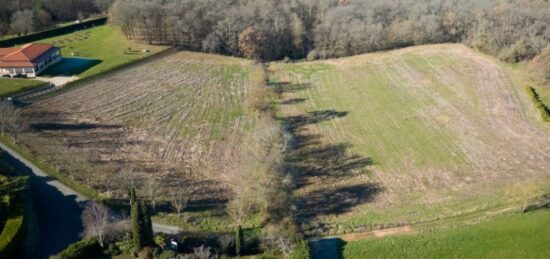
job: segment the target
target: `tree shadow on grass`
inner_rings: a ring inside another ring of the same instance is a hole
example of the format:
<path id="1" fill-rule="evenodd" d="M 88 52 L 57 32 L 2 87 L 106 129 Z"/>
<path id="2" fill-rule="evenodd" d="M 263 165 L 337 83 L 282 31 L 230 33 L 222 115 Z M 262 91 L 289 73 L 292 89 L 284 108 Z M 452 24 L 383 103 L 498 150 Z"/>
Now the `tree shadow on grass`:
<path id="1" fill-rule="evenodd" d="M 374 197 L 383 189 L 374 183 L 364 183 L 355 185 L 340 187 L 336 187 L 329 189 L 319 189 L 302 196 L 298 201 L 298 206 L 308 209 L 303 211 L 299 214 L 300 218 L 312 218 L 325 215 L 335 215 L 347 212 L 349 212 L 353 207 L 373 201 Z"/>
<path id="2" fill-rule="evenodd" d="M 309 241 L 310 250 L 310 254 L 311 258 L 322 259 L 338 259 L 343 258 L 343 250 L 347 242 L 339 238 L 321 238 L 319 239 L 314 239 Z"/>
<path id="3" fill-rule="evenodd" d="M 332 109 L 326 109 L 307 112 L 302 114 L 277 118 L 282 121 L 286 131 L 291 135 L 288 152 L 285 159 L 295 180 L 296 188 L 303 188 L 309 190 L 299 197 L 297 203 L 299 210 L 297 216 L 300 221 L 305 222 L 323 215 L 335 215 L 347 212 L 359 205 L 371 202 L 382 189 L 377 183 L 337 184 L 343 180 L 362 174 L 368 173 L 367 167 L 373 165 L 374 161 L 370 158 L 354 154 L 350 143 L 326 143 L 322 135 L 311 133 L 309 126 L 332 120 L 346 117 L 349 112 Z M 308 84 L 284 84 L 279 86 L 280 94 L 297 92 L 312 87 Z M 302 98 L 295 97 L 283 102 L 290 105 L 307 100 Z M 331 185 L 326 183 L 335 183 Z"/>
<path id="4" fill-rule="evenodd" d="M 104 129 L 108 129 L 119 128 L 122 126 L 118 125 L 99 124 L 95 123 L 32 123 L 30 125 L 31 129 L 36 130 L 42 131 L 51 130 L 80 130 L 99 129 L 103 128 Z"/>
<path id="5" fill-rule="evenodd" d="M 33 254 L 32 251 L 25 251 L 27 258 L 47 258 L 60 252 L 70 244 L 80 240 L 80 234 L 83 230 L 83 224 L 81 219 L 81 215 L 83 210 L 83 202 L 76 201 L 76 195 L 68 195 L 63 193 L 53 186 L 50 182 L 55 180 L 48 176 L 38 176 L 33 173 L 32 169 L 28 167 L 19 160 L 5 152 L 0 152 L 0 161 L 4 164 L 12 167 L 23 175 L 29 175 L 30 179 L 32 198 L 37 217 L 38 229 L 38 239 L 36 243 L 36 249 Z"/>

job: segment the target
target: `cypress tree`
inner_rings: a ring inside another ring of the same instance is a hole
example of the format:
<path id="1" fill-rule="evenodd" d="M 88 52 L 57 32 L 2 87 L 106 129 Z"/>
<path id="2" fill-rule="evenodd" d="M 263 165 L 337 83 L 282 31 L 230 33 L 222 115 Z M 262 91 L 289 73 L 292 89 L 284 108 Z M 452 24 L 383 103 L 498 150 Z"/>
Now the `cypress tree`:
<path id="1" fill-rule="evenodd" d="M 131 226 L 132 236 L 134 243 L 135 248 L 139 250 L 140 250 L 144 247 L 144 243 L 145 243 L 142 238 L 143 236 L 143 225 L 142 218 L 143 220 L 142 212 L 140 204 L 134 201 L 135 202 L 131 202 Z"/>
<path id="2" fill-rule="evenodd" d="M 152 222 L 150 212 L 148 207 L 145 203 L 141 203 L 141 208 L 142 212 L 141 214 L 143 218 L 142 223 L 143 221 L 143 227 L 142 225 L 143 233 L 143 241 L 146 246 L 151 246 L 154 244 L 153 235 Z"/>
<path id="3" fill-rule="evenodd" d="M 242 251 L 242 247 L 244 244 L 244 236 L 243 231 L 241 225 L 238 225 L 238 227 L 236 231 L 235 245 L 236 249 L 236 255 L 239 256 L 240 256 Z"/>
<path id="4" fill-rule="evenodd" d="M 154 244 L 153 237 L 152 223 L 149 211 L 147 206 L 142 202 L 138 202 L 136 194 L 134 187 L 129 192 L 129 196 L 131 207 L 131 230 L 135 248 L 140 251 L 144 247 L 149 246 Z"/>

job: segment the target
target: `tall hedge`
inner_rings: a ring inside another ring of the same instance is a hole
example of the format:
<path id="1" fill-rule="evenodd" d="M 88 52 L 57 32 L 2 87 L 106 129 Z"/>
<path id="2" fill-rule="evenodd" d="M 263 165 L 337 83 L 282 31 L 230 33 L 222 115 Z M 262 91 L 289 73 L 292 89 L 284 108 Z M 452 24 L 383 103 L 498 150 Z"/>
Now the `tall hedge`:
<path id="1" fill-rule="evenodd" d="M 526 89 L 535 106 L 539 111 L 543 120 L 543 121 L 550 122 L 550 108 L 544 104 L 540 98 L 540 97 L 536 91 L 536 89 L 530 86 L 527 86 Z"/>
<path id="2" fill-rule="evenodd" d="M 37 41 L 44 39 L 66 34 L 74 32 L 78 30 L 89 28 L 95 26 L 104 25 L 107 21 L 107 17 L 102 17 L 90 20 L 79 23 L 52 29 L 42 31 L 15 38 L 12 38 L 0 41 L 0 47 L 12 47 L 16 45 L 19 45 Z"/>

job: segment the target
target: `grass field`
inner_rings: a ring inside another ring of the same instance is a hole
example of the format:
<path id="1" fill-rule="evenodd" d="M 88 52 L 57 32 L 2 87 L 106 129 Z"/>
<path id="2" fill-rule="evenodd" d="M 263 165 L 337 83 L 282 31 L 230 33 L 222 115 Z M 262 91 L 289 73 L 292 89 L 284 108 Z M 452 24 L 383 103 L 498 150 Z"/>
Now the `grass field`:
<path id="1" fill-rule="evenodd" d="M 359 232 L 369 229 L 427 221 L 489 208 L 509 205 L 523 188 L 543 192 L 549 190 L 550 139 L 548 126 L 537 120 L 538 114 L 526 94 L 520 70 L 511 71 L 503 64 L 457 43 L 406 48 L 398 50 L 316 62 L 274 63 L 269 66 L 271 83 L 280 96 L 277 115 L 291 137 L 286 159 L 295 175 L 298 215 L 308 235 Z M 230 193 L 228 184 L 238 170 L 247 131 L 255 126 L 254 120 L 244 114 L 242 105 L 249 86 L 250 62 L 242 59 L 186 52 L 181 52 L 164 58 L 132 67 L 36 102 L 23 108 L 24 115 L 31 128 L 16 137 L 31 153 L 70 179 L 89 186 L 107 196 L 118 198 L 125 196 L 125 184 L 137 183 L 142 196 L 148 196 L 155 182 L 161 186 L 158 195 L 166 197 L 173 188 L 186 190 L 190 199 L 187 219 L 184 223 L 170 215 L 160 214 L 155 217 L 193 229 L 221 230 L 230 223 L 223 210 Z M 99 55 L 88 54 L 81 57 L 103 60 Z M 103 61 L 81 75 L 86 74 L 107 63 Z M 107 26 L 92 30 L 113 30 Z"/>
<path id="2" fill-rule="evenodd" d="M 547 185 L 549 181 L 550 141 L 548 128 L 533 120 L 538 114 L 527 99 L 524 86 L 514 84 L 499 63 L 462 45 L 448 44 L 415 47 L 392 51 L 324 61 L 288 64 L 281 63 L 270 66 L 272 78 L 282 97 L 280 116 L 294 139 L 294 147 L 289 159 L 297 169 L 300 182 L 298 191 L 300 215 L 310 223 L 317 219 L 326 225 L 325 233 L 339 233 L 359 231 L 367 226 L 423 221 L 457 214 L 505 203 L 510 199 L 505 190 L 515 183 Z"/>
<path id="3" fill-rule="evenodd" d="M 155 46 L 137 43 L 125 38 L 115 26 L 105 25 L 60 36 L 42 40 L 40 42 L 53 44 L 61 48 L 62 56 L 68 58 L 44 71 L 43 76 L 68 75 L 75 75 L 81 78 L 107 71 L 119 65 L 133 61 L 156 53 L 167 48 L 163 46 Z M 142 52 L 143 49 L 149 49 L 151 52 Z M 76 54 L 73 57 L 72 53 Z"/>
<path id="4" fill-rule="evenodd" d="M 155 195 L 163 199 L 161 211 L 171 210 L 167 202 L 171 190 L 184 191 L 189 199 L 188 206 L 194 222 L 188 224 L 200 229 L 219 230 L 221 224 L 232 224 L 225 217 L 224 206 L 229 197 L 228 180 L 239 166 L 240 150 L 246 131 L 254 126 L 254 120 L 244 115 L 241 105 L 249 85 L 248 76 L 251 66 L 249 62 L 243 59 L 185 52 L 179 52 L 165 58 L 132 67 L 36 102 L 23 109 L 23 115 L 30 124 L 30 130 L 17 135 L 17 139 L 35 155 L 71 179 L 96 189 L 106 197 L 120 198 L 126 195 L 126 187 L 135 182 L 140 195 L 148 199 L 153 182 L 158 185 Z M 170 217 L 161 217 L 157 217 L 171 222 Z"/>
<path id="5" fill-rule="evenodd" d="M 547 258 L 550 251 L 548 243 L 550 239 L 550 210 L 540 210 L 524 214 L 517 214 L 501 216 L 474 224 L 468 225 L 458 225 L 443 229 L 433 230 L 407 235 L 355 241 L 345 244 L 343 251 L 343 258 L 438 258 Z"/>
<path id="6" fill-rule="evenodd" d="M 46 86 L 45 82 L 34 80 L 22 79 L 0 78 L 0 97 L 4 97 L 13 95 L 22 92 Z"/>

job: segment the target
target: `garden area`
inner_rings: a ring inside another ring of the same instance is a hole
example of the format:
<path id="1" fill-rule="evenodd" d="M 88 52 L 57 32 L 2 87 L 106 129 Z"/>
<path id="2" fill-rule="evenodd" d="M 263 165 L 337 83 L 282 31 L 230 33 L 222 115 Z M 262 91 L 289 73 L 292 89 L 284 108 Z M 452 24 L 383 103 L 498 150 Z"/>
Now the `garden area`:
<path id="1" fill-rule="evenodd" d="M 59 75 L 85 77 L 100 73 L 105 72 L 119 66 L 157 53 L 167 48 L 164 46 L 154 46 L 138 43 L 128 40 L 120 33 L 118 28 L 108 25 L 104 25 L 88 29 L 39 41 L 41 43 L 49 43 L 61 48 L 61 52 L 64 59 L 60 62 L 44 71 L 43 76 L 55 76 Z M 148 50 L 146 53 L 142 50 Z"/>

